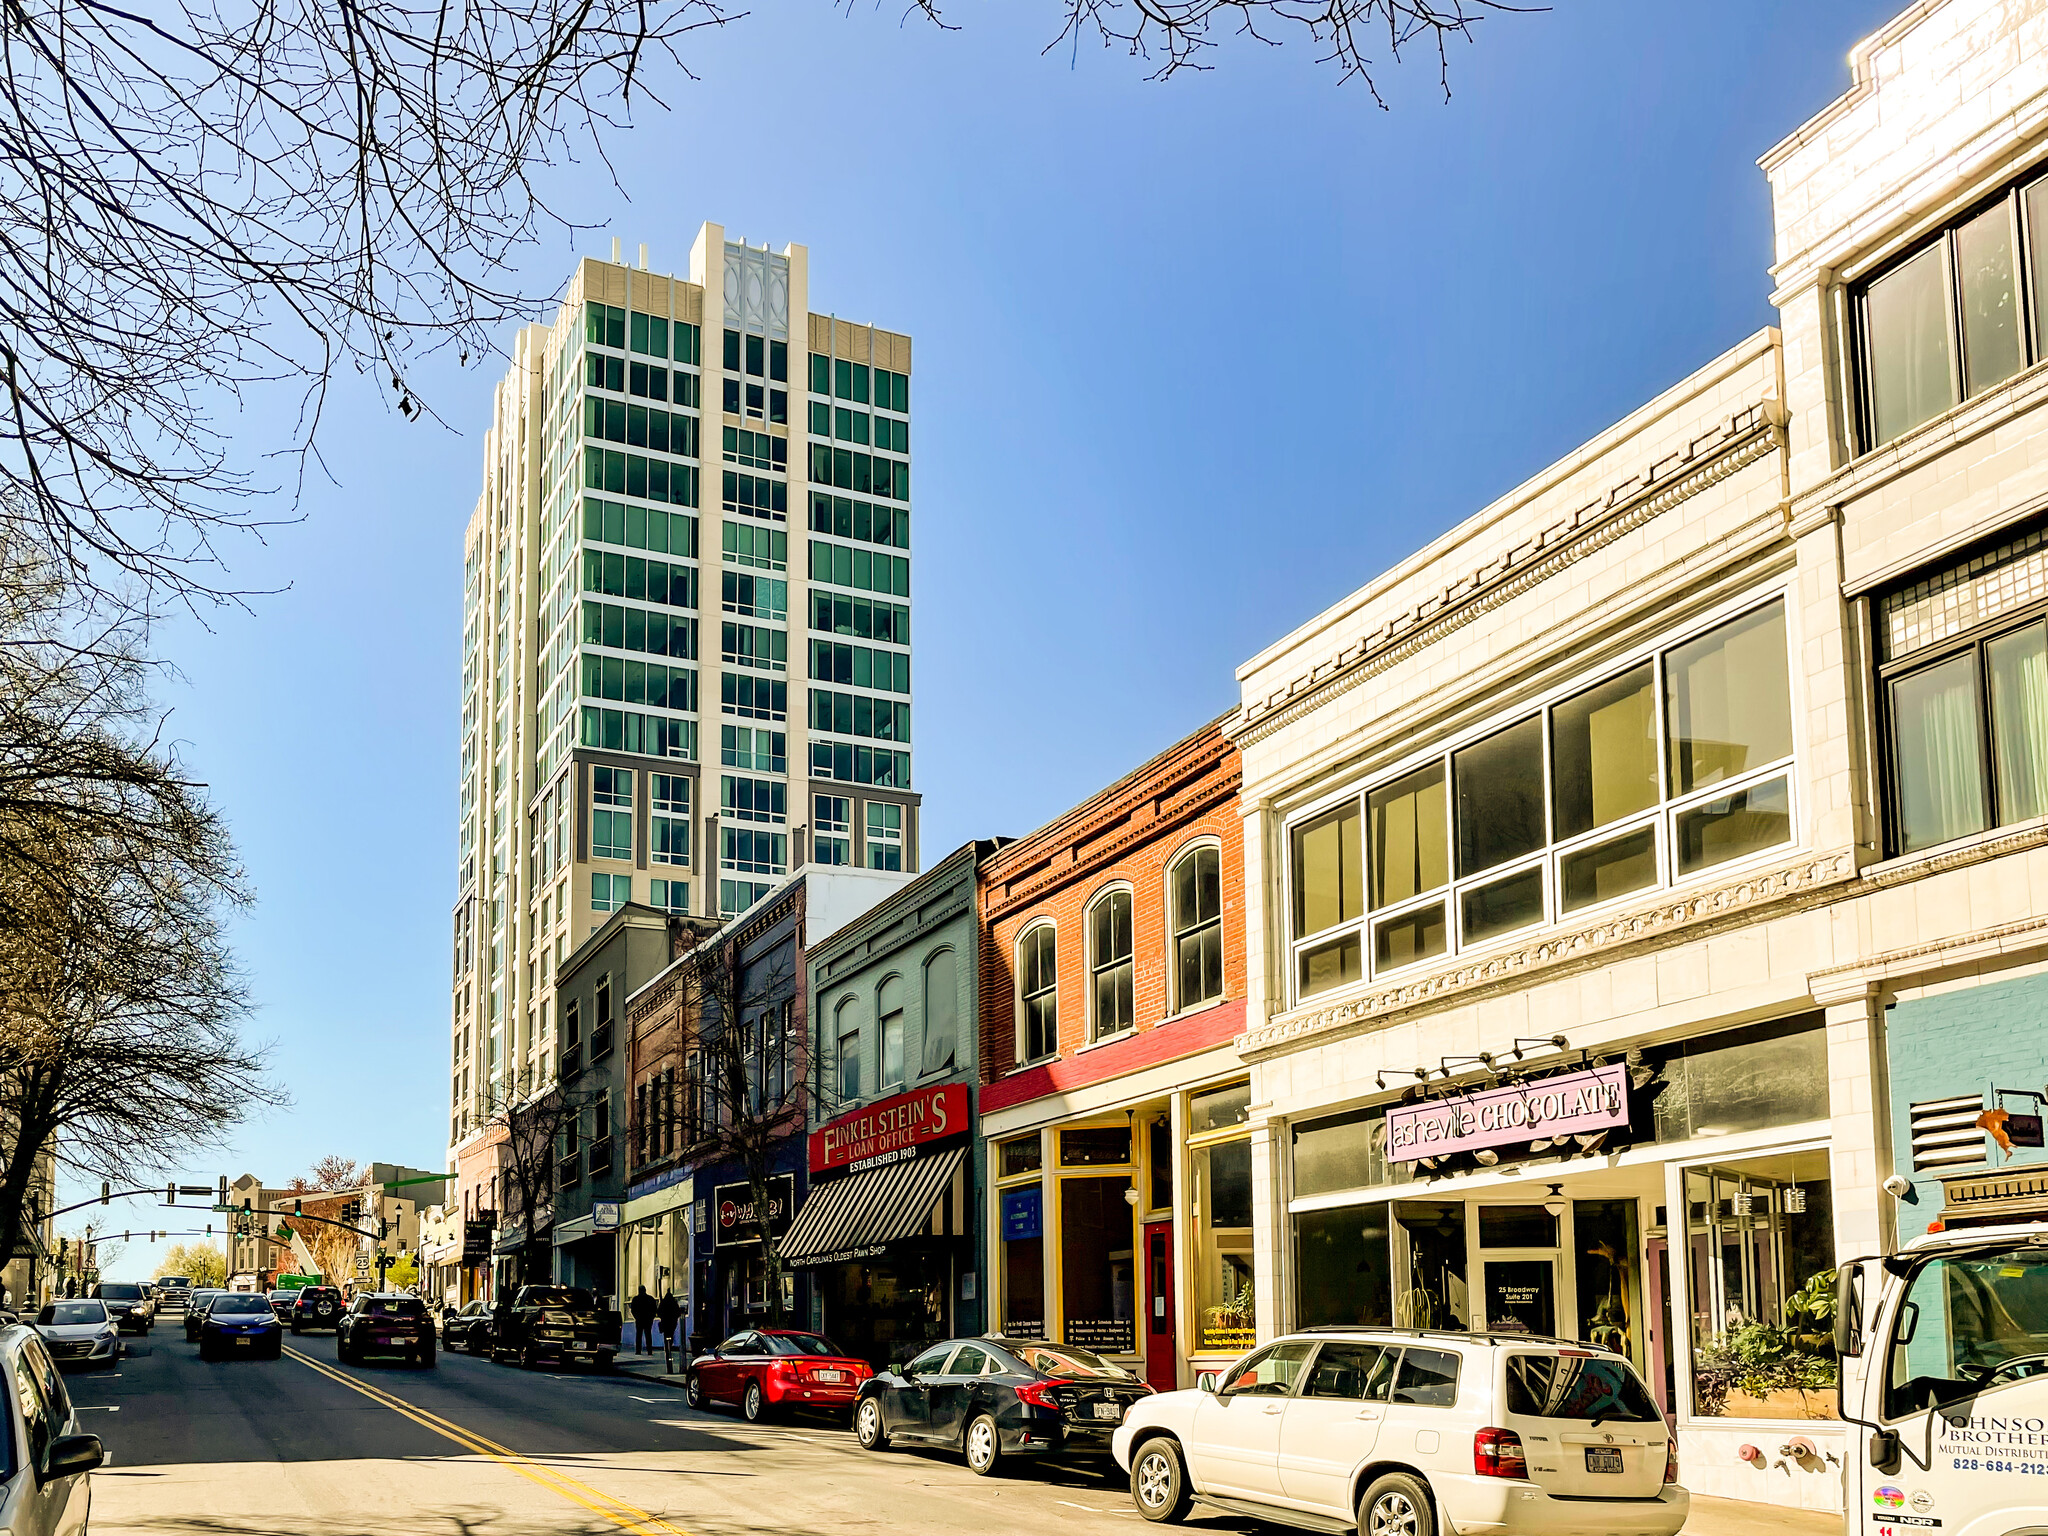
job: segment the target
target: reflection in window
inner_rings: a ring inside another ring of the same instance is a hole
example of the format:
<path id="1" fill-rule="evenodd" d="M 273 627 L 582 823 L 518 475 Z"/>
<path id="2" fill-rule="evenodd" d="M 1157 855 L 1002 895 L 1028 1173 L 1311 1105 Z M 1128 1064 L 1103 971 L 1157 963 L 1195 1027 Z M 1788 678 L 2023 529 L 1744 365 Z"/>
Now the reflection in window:
<path id="1" fill-rule="evenodd" d="M 1654 827 L 1646 827 L 1621 837 L 1577 851 L 1561 860 L 1561 908 L 1568 912 L 1600 903 L 1657 883 L 1656 839 Z"/>
<path id="2" fill-rule="evenodd" d="M 841 1099 L 850 1102 L 860 1098 L 860 1040 L 857 1005 L 852 998 L 840 1001 L 835 1011 L 835 1028 L 839 1074 L 839 1090 Z"/>
<path id="3" fill-rule="evenodd" d="M 1936 244 L 1869 285 L 1865 300 L 1865 316 L 1871 445 L 1879 445 L 1948 409 L 1953 402 L 1952 360 L 1942 245 Z"/>
<path id="4" fill-rule="evenodd" d="M 957 1047 L 958 989 L 956 952 L 948 947 L 928 959 L 924 968 L 923 1057 L 922 1074 L 929 1075 L 945 1071 L 954 1065 Z"/>
<path id="5" fill-rule="evenodd" d="M 1175 1006 L 1182 1011 L 1223 995 L 1220 883 L 1220 851 L 1206 846 L 1191 851 L 1175 867 L 1171 877 L 1175 989 Z"/>
<path id="6" fill-rule="evenodd" d="M 1792 739 L 1784 604 L 1775 602 L 1670 652 L 1666 665 L 1666 693 L 1672 790 L 1680 795 L 1732 778 L 1791 754 Z"/>
<path id="7" fill-rule="evenodd" d="M 881 1054 L 880 1085 L 884 1091 L 903 1086 L 905 1079 L 905 1056 L 903 988 L 901 977 L 891 976 L 884 980 L 879 989 L 877 1005 Z"/>
<path id="8" fill-rule="evenodd" d="M 1100 898 L 1090 910 L 1091 983 L 1094 1037 L 1098 1039 L 1132 1028 L 1135 1022 L 1132 920 L 1132 898 L 1130 892 L 1117 889 Z"/>
<path id="9" fill-rule="evenodd" d="M 1475 943 L 1543 921 L 1543 870 L 1538 866 L 1490 884 L 1466 889 L 1460 897 L 1464 941 Z"/>
<path id="10" fill-rule="evenodd" d="M 1792 837 L 1788 781 L 1782 778 L 1700 803 L 1680 814 L 1676 821 L 1676 861 L 1679 872 L 1688 873 L 1787 842 Z"/>
<path id="11" fill-rule="evenodd" d="M 2023 350 L 2016 282 L 2011 208 L 2005 201 L 1960 225 L 1955 234 L 1955 260 L 1962 315 L 1963 355 L 1966 399 L 2018 372 Z"/>
<path id="12" fill-rule="evenodd" d="M 1195 1301 L 1199 1323 L 1198 1349 L 1238 1351 L 1255 1343 L 1252 1212 L 1251 1147 L 1249 1139 L 1224 1141 L 1195 1149 L 1190 1156 L 1190 1211 L 1194 1224 Z"/>
<path id="13" fill-rule="evenodd" d="M 1293 1218 L 1296 1253 L 1296 1327 L 1336 1326 L 1393 1326 L 1392 1265 L 1389 1208 L 1384 1202 L 1298 1214 Z"/>
<path id="14" fill-rule="evenodd" d="M 1892 1344 L 1884 1416 L 1894 1419 L 1985 1394 L 1983 1413 L 1997 1414 L 1998 1390 L 2033 1375 L 2024 1366 L 2001 1376 L 1998 1369 L 2009 1360 L 2038 1353 L 2041 1339 L 2048 1336 L 2048 1256 L 2030 1247 L 1932 1260 L 1915 1272 L 1903 1306 L 1916 1325 Z"/>
<path id="15" fill-rule="evenodd" d="M 1541 717 L 1533 717 L 1453 755 L 1456 792 L 1457 864 L 1459 876 L 1477 873 L 1541 848 L 1546 840 L 1543 785 Z"/>
<path id="16" fill-rule="evenodd" d="M 1387 969 L 1442 954 L 1446 947 L 1446 929 L 1441 904 L 1430 906 L 1408 915 L 1383 921 L 1374 927 L 1376 969 Z"/>
<path id="17" fill-rule="evenodd" d="M 1061 1177 L 1057 1182 L 1061 1223 L 1060 1260 L 1064 1342 L 1102 1353 L 1128 1353 L 1136 1347 L 1135 1209 L 1125 1196 L 1132 1186 L 1127 1175 L 1108 1177 Z"/>

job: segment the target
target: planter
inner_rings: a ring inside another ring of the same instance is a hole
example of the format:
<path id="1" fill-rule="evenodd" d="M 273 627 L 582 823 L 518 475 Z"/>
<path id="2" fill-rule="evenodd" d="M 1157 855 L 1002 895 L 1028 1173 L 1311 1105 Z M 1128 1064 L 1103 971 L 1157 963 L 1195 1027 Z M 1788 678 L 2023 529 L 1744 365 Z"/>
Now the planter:
<path id="1" fill-rule="evenodd" d="M 1719 1416 L 1733 1419 L 1790 1420 L 1838 1420 L 1839 1416 L 1837 1388 L 1807 1390 L 1791 1387 L 1777 1388 L 1761 1395 L 1753 1395 L 1731 1385 L 1727 1392 Z"/>

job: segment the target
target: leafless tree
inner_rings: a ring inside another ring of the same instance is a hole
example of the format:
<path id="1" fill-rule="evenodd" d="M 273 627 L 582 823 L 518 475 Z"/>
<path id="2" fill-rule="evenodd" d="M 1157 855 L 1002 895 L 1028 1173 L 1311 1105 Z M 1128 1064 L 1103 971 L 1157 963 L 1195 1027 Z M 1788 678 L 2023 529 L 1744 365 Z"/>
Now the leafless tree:
<path id="1" fill-rule="evenodd" d="M 551 1216 L 556 1185 L 557 1153 L 567 1133 L 578 1124 L 595 1096 L 565 1089 L 551 1063 L 544 1067 L 524 1066 L 493 1087 L 484 1126 L 486 1137 L 495 1142 L 502 1175 L 500 1182 L 502 1207 L 498 1214 L 500 1229 L 519 1229 L 525 1234 L 514 1264 L 520 1278 L 514 1284 L 539 1282 L 551 1278 L 535 1237 Z"/>
<path id="2" fill-rule="evenodd" d="M 295 1176 L 288 1187 L 295 1193 L 338 1191 L 351 1190 L 360 1182 L 361 1173 L 355 1160 L 336 1154 L 327 1154 L 316 1161 L 307 1174 Z"/>

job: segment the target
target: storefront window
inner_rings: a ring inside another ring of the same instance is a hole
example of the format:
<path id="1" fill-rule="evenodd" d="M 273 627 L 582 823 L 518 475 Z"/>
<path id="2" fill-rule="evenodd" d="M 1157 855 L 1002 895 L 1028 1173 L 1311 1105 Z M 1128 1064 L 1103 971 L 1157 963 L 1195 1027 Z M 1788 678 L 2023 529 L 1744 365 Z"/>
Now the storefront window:
<path id="1" fill-rule="evenodd" d="M 1402 1277 L 1395 1304 L 1395 1323 L 1400 1327 L 1462 1330 L 1469 1326 L 1469 1300 L 1467 1288 L 1465 1207 L 1458 1202 L 1401 1202 L 1393 1206 L 1397 1247 L 1401 1249 Z"/>
<path id="2" fill-rule="evenodd" d="M 818 1286 L 824 1302 L 825 1329 L 833 1341 L 842 1349 L 878 1367 L 902 1362 L 950 1332 L 945 1306 L 952 1265 L 947 1254 L 909 1251 L 876 1262 L 835 1265 L 818 1272 Z"/>
<path id="3" fill-rule="evenodd" d="M 1653 1113 L 1656 1142 L 1672 1142 L 1772 1128 L 1826 1119 L 1829 1114 L 1826 1039 L 1820 1016 L 1810 1014 L 1750 1029 L 1722 1032 L 1674 1047 L 1662 1068 L 1663 1085 L 1655 1090 Z"/>
<path id="4" fill-rule="evenodd" d="M 1064 1342 L 1105 1353 L 1129 1353 L 1135 1349 L 1136 1275 L 1133 1205 L 1126 1197 L 1133 1187 L 1128 1176 L 1066 1177 L 1059 1181 L 1060 1249 Z"/>
<path id="5" fill-rule="evenodd" d="M 1248 1080 L 1190 1094 L 1188 1131 L 1192 1136 L 1245 1124 L 1249 1116 L 1250 1094 L 1249 1084 Z"/>
<path id="6" fill-rule="evenodd" d="M 1001 1250 L 1001 1313 L 1003 1334 L 1017 1338 L 1044 1338 L 1045 1302 L 1042 1188 L 1034 1183 L 1000 1192 Z"/>
<path id="7" fill-rule="evenodd" d="M 1572 1204 L 1578 1310 L 1577 1338 L 1626 1356 L 1640 1366 L 1644 1364 L 1642 1344 L 1637 1204 L 1634 1200 L 1581 1200 Z"/>
<path id="8" fill-rule="evenodd" d="M 1169 1120 L 1163 1114 L 1148 1122 L 1148 1210 L 1167 1211 L 1173 1204 L 1174 1147 Z"/>
<path id="9" fill-rule="evenodd" d="M 1190 1215 L 1192 1219 L 1198 1328 L 1197 1349 L 1239 1352 L 1255 1343 L 1252 1235 L 1251 1146 L 1249 1139 L 1233 1139 L 1196 1148 L 1190 1157 Z"/>
<path id="10" fill-rule="evenodd" d="M 1407 1183 L 1413 1178 L 1413 1164 L 1390 1164 L 1385 1155 L 1385 1105 L 1297 1124 L 1292 1129 L 1292 1193 L 1303 1196 Z"/>
<path id="11" fill-rule="evenodd" d="M 1813 1150 L 1685 1171 L 1686 1261 L 1692 1312 L 1694 1412 L 1700 1416 L 1789 1420 L 1837 1418 L 1837 1363 L 1832 1352 L 1834 1252 L 1828 1154 Z"/>
<path id="12" fill-rule="evenodd" d="M 998 1178 L 1005 1178 L 1039 1171 L 1042 1167 L 1042 1140 L 1038 1133 L 1034 1132 L 1027 1135 L 1013 1138 L 998 1144 Z"/>
<path id="13" fill-rule="evenodd" d="M 1295 1326 L 1393 1326 L 1390 1208 L 1385 1202 L 1298 1214 L 1294 1220 L 1297 1286 Z"/>
<path id="14" fill-rule="evenodd" d="M 1108 1165 L 1129 1165 L 1132 1161 L 1131 1131 L 1128 1124 L 1067 1130 L 1059 1133 L 1061 1167 L 1076 1167 Z"/>

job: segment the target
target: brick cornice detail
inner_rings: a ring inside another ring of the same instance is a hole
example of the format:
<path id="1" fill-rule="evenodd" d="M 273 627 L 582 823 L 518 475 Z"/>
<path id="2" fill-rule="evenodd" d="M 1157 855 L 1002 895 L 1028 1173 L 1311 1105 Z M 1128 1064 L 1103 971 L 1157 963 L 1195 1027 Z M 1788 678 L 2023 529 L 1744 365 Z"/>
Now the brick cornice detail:
<path id="1" fill-rule="evenodd" d="M 1845 850 L 1801 859 L 1716 887 L 1660 901 L 1462 965 L 1456 965 L 1328 1005 L 1278 1015 L 1238 1037 L 1237 1050 L 1249 1059 L 1280 1053 L 1301 1045 L 1377 1030 L 1402 1016 L 1450 1000 L 1462 1004 L 1539 979 L 1548 980 L 1610 963 L 1682 930 L 1689 939 L 1719 926 L 1754 922 L 1763 908 L 1773 917 L 1832 899 L 1837 887 L 1857 877 L 1852 852 Z"/>
<path id="2" fill-rule="evenodd" d="M 1605 498 L 1582 507 L 1540 535 L 1444 588 L 1261 701 L 1243 708 L 1224 730 L 1241 748 L 1258 742 L 1572 566 L 1616 540 L 1779 449 L 1780 438 L 1760 402 L 1727 419 L 1708 448 L 1693 444 L 1671 464 L 1660 460 L 1640 477 L 1610 489 Z"/>
<path id="3" fill-rule="evenodd" d="M 1115 835 L 1089 847 L 1085 856 L 1071 846 L 1065 850 L 1067 863 L 1057 859 L 1034 880 L 1005 897 L 990 897 L 983 916 L 989 926 L 1043 899 L 1054 890 L 1089 877 L 1124 857 L 1132 848 L 1157 839 L 1236 795 L 1242 780 L 1241 768 L 1226 743 L 1213 761 L 1232 758 L 1228 766 L 1205 776 L 1180 798 L 1163 801 L 1152 814 L 1140 815 L 1137 804 L 1131 808 L 1131 821 Z M 990 892 L 1004 882 L 1000 872 L 984 869 Z M 1145 805 L 1155 798 L 1146 796 Z"/>

